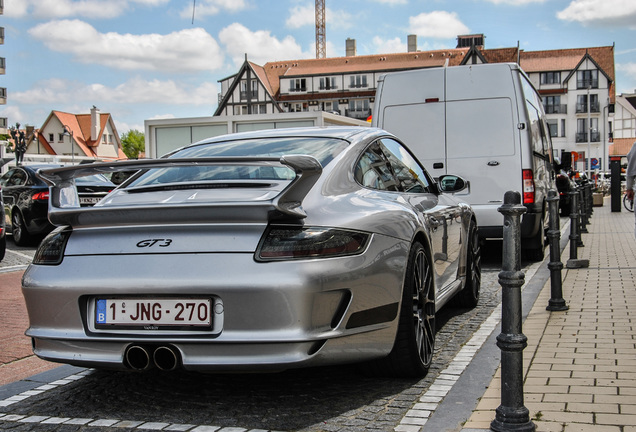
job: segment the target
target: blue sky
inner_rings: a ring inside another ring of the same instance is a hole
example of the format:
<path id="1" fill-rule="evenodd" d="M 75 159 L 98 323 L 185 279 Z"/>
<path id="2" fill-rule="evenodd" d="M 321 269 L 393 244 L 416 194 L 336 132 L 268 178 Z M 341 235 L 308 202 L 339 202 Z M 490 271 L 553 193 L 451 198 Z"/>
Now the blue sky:
<path id="1" fill-rule="evenodd" d="M 19 122 L 40 127 L 52 110 L 87 114 L 93 105 L 113 116 L 120 135 L 133 128 L 143 131 L 144 119 L 211 116 L 218 104 L 219 80 L 237 72 L 245 57 L 258 64 L 285 59 L 315 58 L 314 0 L 4 0 L 4 15 L 0 16 L 0 26 L 5 27 L 5 44 L 0 46 L 0 56 L 6 57 L 6 75 L 0 77 L 0 87 L 7 87 L 8 103 L 0 108 L 0 117 L 7 117 L 10 125 Z M 519 47 L 528 51 L 615 45 L 616 93 L 636 93 L 636 0 L 327 0 L 327 57 L 344 56 L 346 38 L 356 39 L 358 55 L 406 51 L 407 34 L 417 34 L 419 50 L 454 48 L 458 34 L 484 33 L 486 48 Z"/>

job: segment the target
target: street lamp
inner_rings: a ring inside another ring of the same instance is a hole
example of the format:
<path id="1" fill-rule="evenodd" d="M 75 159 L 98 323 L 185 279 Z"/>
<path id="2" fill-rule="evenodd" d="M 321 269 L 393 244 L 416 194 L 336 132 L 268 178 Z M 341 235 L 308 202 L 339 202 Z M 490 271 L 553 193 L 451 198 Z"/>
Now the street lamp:
<path id="1" fill-rule="evenodd" d="M 74 138 L 72 129 L 66 125 L 63 125 L 64 131 L 63 136 L 70 136 L 71 150 L 72 163 L 74 166 Z"/>

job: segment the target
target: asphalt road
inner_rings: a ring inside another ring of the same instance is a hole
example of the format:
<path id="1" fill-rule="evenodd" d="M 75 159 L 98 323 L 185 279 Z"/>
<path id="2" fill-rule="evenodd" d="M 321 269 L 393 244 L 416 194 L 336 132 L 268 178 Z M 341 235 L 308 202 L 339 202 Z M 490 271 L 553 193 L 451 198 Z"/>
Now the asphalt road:
<path id="1" fill-rule="evenodd" d="M 0 399 L 0 430 L 76 431 L 83 430 L 109 431 L 136 430 L 184 430 L 232 432 L 251 431 L 353 432 L 366 431 L 392 431 L 451 361 L 500 302 L 500 287 L 496 279 L 501 266 L 500 244 L 490 242 L 483 250 L 483 278 L 480 304 L 473 310 L 446 308 L 438 313 L 435 357 L 428 375 L 422 379 L 399 379 L 364 376 L 355 365 L 297 370 L 268 374 L 202 374 L 179 371 L 171 372 L 128 373 L 86 370 L 64 366 L 31 379 L 0 388 L 0 395 L 11 393 L 11 386 L 24 396 L 23 389 L 38 388 L 35 392 L 17 402 L 3 405 Z M 35 248 L 16 248 L 9 237 L 7 256 L 0 264 L 0 272 L 22 270 L 33 254 Z M 73 378 L 62 382 L 57 379 L 69 375 Z"/>

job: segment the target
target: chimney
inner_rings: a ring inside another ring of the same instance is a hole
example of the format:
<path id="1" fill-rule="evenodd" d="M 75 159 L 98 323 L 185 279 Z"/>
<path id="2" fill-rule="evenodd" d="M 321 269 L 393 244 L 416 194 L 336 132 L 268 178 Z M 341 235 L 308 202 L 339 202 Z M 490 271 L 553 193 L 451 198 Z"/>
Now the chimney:
<path id="1" fill-rule="evenodd" d="M 91 109 L 91 141 L 97 141 L 101 128 L 100 113 L 99 109 L 93 105 Z"/>
<path id="2" fill-rule="evenodd" d="M 346 41 L 346 56 L 348 57 L 352 57 L 357 55 L 356 42 L 356 40 L 354 39 L 347 38 Z"/>
<path id="3" fill-rule="evenodd" d="M 417 35 L 411 34 L 412 35 L 408 35 L 408 52 L 417 52 Z"/>

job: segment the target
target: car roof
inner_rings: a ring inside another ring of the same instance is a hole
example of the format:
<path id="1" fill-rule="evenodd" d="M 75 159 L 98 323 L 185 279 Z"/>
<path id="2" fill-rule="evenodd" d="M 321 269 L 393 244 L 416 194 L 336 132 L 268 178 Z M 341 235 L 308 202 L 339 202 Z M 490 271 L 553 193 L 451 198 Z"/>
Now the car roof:
<path id="1" fill-rule="evenodd" d="M 360 126 L 330 126 L 326 127 L 310 127 L 292 128 L 270 129 L 229 134 L 205 139 L 191 145 L 194 146 L 202 144 L 234 140 L 264 138 L 315 137 L 322 137 L 347 140 L 360 139 L 364 136 L 378 134 L 382 132 L 380 129 Z"/>

